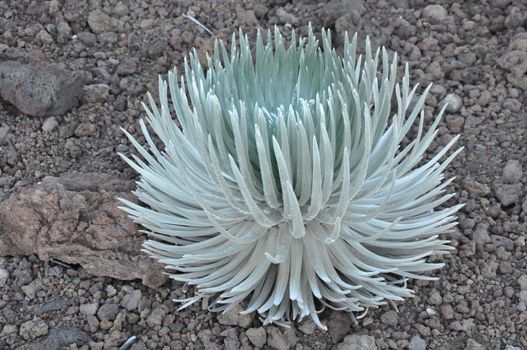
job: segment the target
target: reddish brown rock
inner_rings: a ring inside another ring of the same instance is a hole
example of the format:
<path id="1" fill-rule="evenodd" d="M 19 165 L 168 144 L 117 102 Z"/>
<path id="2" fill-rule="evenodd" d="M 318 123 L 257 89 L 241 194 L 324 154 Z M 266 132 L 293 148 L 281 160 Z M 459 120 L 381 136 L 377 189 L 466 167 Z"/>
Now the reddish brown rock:
<path id="1" fill-rule="evenodd" d="M 68 263 L 81 265 L 88 273 L 99 276 L 106 276 L 122 280 L 142 279 L 143 284 L 155 288 L 166 282 L 166 277 L 162 272 L 162 267 L 140 251 L 144 237 L 124 212 L 117 208 L 116 196 L 133 200 L 130 190 L 134 188 L 133 181 L 123 180 L 107 174 L 95 173 L 74 173 L 58 177 L 47 177 L 41 183 L 23 188 L 0 205 L 0 256 L 25 255 L 35 254 L 42 260 L 57 259 Z"/>

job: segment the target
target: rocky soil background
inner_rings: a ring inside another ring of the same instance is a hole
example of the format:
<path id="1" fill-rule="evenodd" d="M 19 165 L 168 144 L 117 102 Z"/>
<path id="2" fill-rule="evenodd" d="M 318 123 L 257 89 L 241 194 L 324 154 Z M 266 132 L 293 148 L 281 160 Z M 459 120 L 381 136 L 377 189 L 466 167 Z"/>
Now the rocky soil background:
<path id="1" fill-rule="evenodd" d="M 525 243 L 527 207 L 526 169 L 527 87 L 527 2 L 519 0 L 441 1 L 408 0 L 254 1 L 176 1 L 78 0 L 22 1 L 0 0 L 0 135 L 0 344 L 0 349 L 339 349 L 501 349 L 514 350 L 527 349 L 527 248 Z M 159 74 L 165 74 L 173 66 L 181 67 L 182 58 L 194 46 L 202 55 L 211 49 L 215 38 L 226 38 L 240 26 L 253 36 L 257 27 L 270 28 L 277 24 L 287 36 L 293 28 L 304 34 L 310 21 L 318 32 L 322 26 L 334 30 L 334 45 L 341 49 L 344 31 L 357 32 L 362 40 L 368 34 L 376 46 L 383 45 L 409 63 L 413 82 L 435 83 L 426 105 L 429 118 L 447 101 L 447 113 L 430 153 L 459 133 L 465 150 L 447 171 L 457 177 L 450 190 L 459 193 L 453 201 L 466 204 L 459 214 L 459 228 L 448 236 L 457 250 L 441 258 L 447 266 L 436 273 L 439 281 L 412 284 L 417 297 L 397 305 L 398 313 L 390 306 L 372 311 L 357 323 L 341 312 L 325 312 L 322 316 L 330 331 L 322 333 L 308 320 L 289 328 L 263 327 L 258 317 L 233 314 L 217 315 L 202 311 L 198 304 L 179 312 L 172 301 L 192 292 L 161 275 L 161 268 L 139 253 L 142 235 L 115 206 L 115 196 L 129 196 L 136 175 L 116 156 L 131 150 L 120 128 L 136 133 L 145 91 L 155 91 Z M 209 27 L 212 36 L 189 19 L 189 15 Z"/>

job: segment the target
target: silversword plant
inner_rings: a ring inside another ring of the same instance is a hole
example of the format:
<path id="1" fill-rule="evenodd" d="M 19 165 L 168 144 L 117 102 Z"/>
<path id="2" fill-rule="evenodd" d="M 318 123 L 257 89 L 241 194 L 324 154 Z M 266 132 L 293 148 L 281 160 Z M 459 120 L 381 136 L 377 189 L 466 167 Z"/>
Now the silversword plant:
<path id="1" fill-rule="evenodd" d="M 417 99 L 417 86 L 410 88 L 408 66 L 401 82 L 397 83 L 397 56 L 390 61 L 384 48 L 373 53 L 367 39 L 364 55 L 356 55 L 357 38 L 346 38 L 342 57 L 332 48 L 329 33 L 323 30 L 321 46 L 310 28 L 307 38 L 298 38 L 293 34 L 288 47 L 277 29 L 264 40 L 258 33 L 253 58 L 248 39 L 241 31 L 237 39 L 234 33 L 230 50 L 218 41 L 205 69 L 194 50 L 185 61 L 183 75 L 175 69 L 168 74 L 168 81 L 159 81 L 160 106 L 149 96 L 149 107 L 145 106 L 148 124 L 163 144 L 163 150 L 158 149 L 143 120 L 140 125 L 147 144 L 142 145 L 126 133 L 140 155 L 122 158 L 141 175 L 136 192 L 140 205 L 122 199 L 124 209 L 145 231 L 150 238 L 143 245 L 145 251 L 175 272 L 170 277 L 194 287 L 195 294 L 182 301 L 184 307 L 202 299 L 208 300 L 209 310 L 224 311 L 243 302 L 245 314 L 258 311 L 265 323 L 299 320 L 309 315 L 319 327 L 326 329 L 316 315 L 326 307 L 353 313 L 413 295 L 407 285 L 408 279 L 434 279 L 422 274 L 440 267 L 444 264 L 427 262 L 429 256 L 449 252 L 450 246 L 438 236 L 453 227 L 458 206 L 436 209 L 454 195 L 444 191 L 452 180 L 444 180 L 443 171 L 461 149 L 442 160 L 455 142 L 455 138 L 429 160 L 424 161 L 424 154 L 436 135 L 443 108 L 429 129 L 424 129 L 424 104 L 429 88 Z M 416 137 L 402 142 L 415 124 Z M 396 104 L 391 104 L 395 92 Z"/>

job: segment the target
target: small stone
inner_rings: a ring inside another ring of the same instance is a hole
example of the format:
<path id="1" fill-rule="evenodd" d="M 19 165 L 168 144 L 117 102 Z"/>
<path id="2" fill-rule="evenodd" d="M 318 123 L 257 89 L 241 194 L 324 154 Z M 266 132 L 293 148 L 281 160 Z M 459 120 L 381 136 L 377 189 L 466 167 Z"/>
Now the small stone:
<path id="1" fill-rule="evenodd" d="M 127 340 L 126 334 L 123 333 L 118 331 L 113 331 L 104 337 L 104 349 L 118 349 L 122 343 L 123 343 Z"/>
<path id="2" fill-rule="evenodd" d="M 486 348 L 481 344 L 475 341 L 474 339 L 470 338 L 467 341 L 465 348 L 465 350 L 485 350 Z"/>
<path id="3" fill-rule="evenodd" d="M 129 10 L 127 6 L 120 1 L 114 6 L 112 13 L 113 11 L 113 14 L 119 17 L 121 17 L 126 16 L 129 12 Z"/>
<path id="4" fill-rule="evenodd" d="M 220 336 L 224 337 L 224 349 L 227 350 L 239 350 L 241 346 L 239 339 L 238 331 L 234 328 L 230 327 L 220 333 Z"/>
<path id="5" fill-rule="evenodd" d="M 49 327 L 45 321 L 37 317 L 36 319 L 25 322 L 21 324 L 19 334 L 23 339 L 28 340 L 33 340 L 41 336 L 48 334 Z"/>
<path id="6" fill-rule="evenodd" d="M 104 342 L 93 342 L 93 341 L 89 343 L 90 348 L 88 349 L 93 350 L 103 350 L 104 346 Z M 131 348 L 130 348 L 131 350 L 133 349 Z"/>
<path id="7" fill-rule="evenodd" d="M 111 331 L 121 331 L 123 327 L 123 323 L 125 320 L 126 316 L 126 311 L 122 310 L 124 311 L 119 312 L 113 322 L 113 327 L 112 325 Z"/>
<path id="8" fill-rule="evenodd" d="M 48 117 L 44 122 L 41 128 L 43 132 L 49 132 L 53 130 L 59 126 L 58 122 L 55 117 Z"/>
<path id="9" fill-rule="evenodd" d="M 245 314 L 241 314 L 242 308 L 238 305 L 235 306 L 225 313 L 219 314 L 217 317 L 218 322 L 223 325 L 234 326 L 240 326 L 246 328 L 250 326 L 252 322 L 251 315 Z"/>
<path id="10" fill-rule="evenodd" d="M 349 316 L 345 313 L 337 311 L 332 311 L 327 320 L 327 324 L 329 335 L 330 333 L 331 338 L 334 343 L 338 343 L 342 341 L 346 335 L 350 332 L 351 328 L 351 320 Z"/>
<path id="11" fill-rule="evenodd" d="M 141 342 L 135 343 L 131 346 L 130 350 L 148 350 L 148 349 L 144 342 L 140 341 Z"/>
<path id="12" fill-rule="evenodd" d="M 496 196 L 501 203 L 506 206 L 516 203 L 519 199 L 522 192 L 521 189 L 521 184 L 515 184 L 513 185 L 502 185 L 496 189 Z"/>
<path id="13" fill-rule="evenodd" d="M 154 19 L 150 18 L 142 20 L 139 23 L 139 27 L 143 29 L 147 29 L 151 27 L 154 23 Z"/>
<path id="14" fill-rule="evenodd" d="M 512 0 L 491 0 L 489 4 L 490 7 L 492 8 L 496 7 L 497 8 L 505 9 L 507 7 L 511 4 Z"/>
<path id="15" fill-rule="evenodd" d="M 416 33 L 416 27 L 412 25 L 406 20 L 401 17 L 396 19 L 396 30 L 395 32 L 400 38 L 405 40 L 415 35 Z"/>
<path id="16" fill-rule="evenodd" d="M 398 313 L 393 310 L 389 310 L 381 315 L 381 322 L 389 326 L 395 327 L 398 323 Z"/>
<path id="17" fill-rule="evenodd" d="M 283 331 L 283 333 L 286 338 L 287 342 L 290 346 L 293 349 L 298 342 L 299 339 L 296 335 L 296 333 L 295 328 L 289 327 L 291 328 L 285 328 Z"/>
<path id="18" fill-rule="evenodd" d="M 502 274 L 510 274 L 512 271 L 513 270 L 511 262 L 503 261 L 499 263 L 498 271 Z"/>
<path id="19" fill-rule="evenodd" d="M 116 295 L 117 291 L 112 285 L 107 285 L 106 290 L 106 294 L 107 292 L 108 297 L 112 297 Z"/>
<path id="20" fill-rule="evenodd" d="M 44 29 L 43 29 L 38 32 L 35 38 L 43 44 L 45 45 L 49 45 L 54 43 L 53 37 Z"/>
<path id="21" fill-rule="evenodd" d="M 298 25 L 299 21 L 297 17 L 286 10 L 284 8 L 280 7 L 276 12 L 276 14 L 282 24 L 290 24 L 294 26 Z"/>
<path id="22" fill-rule="evenodd" d="M 520 287 L 521 290 L 527 290 L 527 275 L 523 275 L 518 278 L 518 283 Z M 1 282 L 0 285 L 1 287 Z"/>
<path id="23" fill-rule="evenodd" d="M 9 273 L 6 269 L 0 268 L 0 288 L 4 287 L 6 285 L 7 281 L 9 278 Z"/>
<path id="24" fill-rule="evenodd" d="M 8 325 L 5 325 L 0 333 L 0 336 L 6 336 L 11 334 L 15 334 L 17 331 L 17 327 L 16 325 L 12 325 L 6 324 Z"/>
<path id="25" fill-rule="evenodd" d="M 267 336 L 268 338 L 267 345 L 277 350 L 286 350 L 290 349 L 290 345 L 288 344 L 287 339 L 277 327 L 270 326 L 272 327 L 267 327 Z"/>
<path id="26" fill-rule="evenodd" d="M 514 99 L 508 98 L 510 99 L 506 99 L 503 103 L 503 107 L 508 110 L 514 113 L 516 113 L 520 112 L 522 106 L 521 102 L 516 99 Z"/>
<path id="27" fill-rule="evenodd" d="M 490 235 L 491 243 L 497 247 L 503 247 L 507 250 L 510 251 L 514 250 L 515 243 L 516 242 L 511 239 L 507 237 L 499 235 Z"/>
<path id="28" fill-rule="evenodd" d="M 49 3 L 49 12 L 50 14 L 57 13 L 60 9 L 60 4 L 58 0 L 51 0 Z"/>
<path id="29" fill-rule="evenodd" d="M 137 73 L 139 60 L 139 59 L 135 57 L 133 58 L 126 59 L 122 62 L 121 62 L 117 68 L 116 73 L 120 76 L 124 76 L 133 74 Z"/>
<path id="30" fill-rule="evenodd" d="M 154 309 L 148 317 L 146 321 L 149 326 L 152 327 L 161 325 L 164 318 L 168 311 L 168 308 L 164 305 L 160 305 Z"/>
<path id="31" fill-rule="evenodd" d="M 108 320 L 101 320 L 99 324 L 101 330 L 106 331 L 110 330 L 112 328 L 113 324 L 113 322 Z"/>
<path id="32" fill-rule="evenodd" d="M 96 9 L 89 14 L 88 19 L 88 23 L 90 27 L 94 33 L 111 32 L 118 32 L 124 30 L 124 22 L 118 19 L 109 16 L 105 13 L 98 9 Z"/>
<path id="33" fill-rule="evenodd" d="M 254 11 L 252 10 L 244 10 L 242 6 L 238 5 L 236 8 L 236 16 L 241 27 L 242 26 L 249 27 L 254 26 L 258 26 L 258 19 L 257 19 Z"/>
<path id="34" fill-rule="evenodd" d="M 428 299 L 428 302 L 432 305 L 440 305 L 442 302 L 442 297 L 438 290 L 434 289 L 430 292 Z"/>
<path id="35" fill-rule="evenodd" d="M 464 120 L 463 116 L 450 114 L 446 116 L 445 120 L 450 131 L 454 133 L 460 133 L 462 130 L 464 124 Z"/>
<path id="36" fill-rule="evenodd" d="M 127 310 L 130 311 L 134 311 L 138 306 L 142 296 L 141 290 L 137 289 L 135 290 L 134 290 L 130 293 L 124 296 L 121 305 L 123 307 Z"/>
<path id="37" fill-rule="evenodd" d="M 99 321 L 96 316 L 92 315 L 88 315 L 86 318 L 87 323 L 90 331 L 91 333 L 95 333 L 98 329 L 100 324 Z"/>
<path id="38" fill-rule="evenodd" d="M 81 123 L 75 130 L 74 132 L 75 136 L 80 137 L 90 137 L 90 136 L 94 137 L 98 137 L 100 133 L 100 128 L 96 124 L 88 123 Z"/>
<path id="39" fill-rule="evenodd" d="M 98 304 L 96 303 L 88 303 L 80 305 L 79 309 L 82 314 L 87 315 L 95 315 L 97 312 L 98 308 Z"/>
<path id="40" fill-rule="evenodd" d="M 101 306 L 97 312 L 98 319 L 102 321 L 105 320 L 113 321 L 118 313 L 119 312 L 117 304 L 105 304 Z"/>
<path id="41" fill-rule="evenodd" d="M 448 328 L 455 331 L 464 331 L 464 328 L 460 321 L 452 321 L 454 322 L 450 323 Z"/>
<path id="42" fill-rule="evenodd" d="M 18 269 L 13 272 L 13 274 L 15 278 L 15 285 L 19 287 L 23 286 L 29 283 L 33 280 L 33 277 L 31 271 L 27 268 L 23 268 L 25 269 Z"/>
<path id="43" fill-rule="evenodd" d="M 408 346 L 408 349 L 411 350 L 426 350 L 426 343 L 420 336 L 416 335 L 412 337 Z"/>
<path id="44" fill-rule="evenodd" d="M 71 34 L 72 34 L 71 28 L 67 22 L 63 21 L 62 21 L 57 24 L 57 27 L 58 39 L 60 43 L 65 43 L 71 38 Z"/>
<path id="45" fill-rule="evenodd" d="M 253 5 L 254 12 L 257 18 L 261 19 L 262 18 L 266 15 L 269 10 L 265 4 L 257 2 L 256 1 Z"/>
<path id="46" fill-rule="evenodd" d="M 35 297 L 37 292 L 41 290 L 42 286 L 42 281 L 41 279 L 37 279 L 35 280 L 34 280 L 30 283 L 26 285 L 21 287 L 21 289 L 26 296 L 30 299 L 34 299 Z"/>
<path id="47" fill-rule="evenodd" d="M 454 318 L 454 312 L 453 307 L 449 304 L 442 304 L 440 308 L 441 315 L 446 319 L 449 320 Z"/>
<path id="48" fill-rule="evenodd" d="M 482 252 L 485 244 L 490 242 L 491 241 L 490 236 L 488 231 L 489 227 L 488 225 L 483 223 L 479 223 L 476 227 L 473 234 L 473 239 L 476 244 L 476 247 L 477 251 Z"/>
<path id="49" fill-rule="evenodd" d="M 247 329 L 246 334 L 251 343 L 258 348 L 263 348 L 267 341 L 267 334 L 264 327 L 260 327 L 256 328 L 251 328 Z"/>
<path id="50" fill-rule="evenodd" d="M 354 334 L 345 337 L 343 342 L 337 345 L 337 350 L 376 350 L 378 349 L 373 336 Z"/>
<path id="51" fill-rule="evenodd" d="M 106 102 L 109 96 L 110 88 L 107 84 L 94 84 L 90 85 L 83 86 L 83 100 L 88 103 L 101 103 Z"/>
<path id="52" fill-rule="evenodd" d="M 496 271 L 498 267 L 498 263 L 491 261 L 487 262 L 483 262 L 480 267 L 481 274 L 486 278 L 492 278 L 496 277 Z"/>
<path id="53" fill-rule="evenodd" d="M 298 325 L 298 329 L 303 333 L 309 335 L 314 333 L 317 327 L 314 321 L 310 318 L 306 318 Z"/>
<path id="54" fill-rule="evenodd" d="M 421 336 L 427 337 L 431 335 L 431 332 L 430 327 L 425 326 L 421 324 L 415 324 L 415 327 L 418 331 Z"/>
<path id="55" fill-rule="evenodd" d="M 447 10 L 442 6 L 440 5 L 428 5 L 423 9 L 422 13 L 423 17 L 439 22 L 445 20 L 448 14 Z"/>
<path id="56" fill-rule="evenodd" d="M 447 94 L 443 100 L 439 103 L 439 107 L 441 108 L 445 105 L 447 105 L 446 110 L 447 112 L 452 113 L 457 113 L 461 108 L 463 104 L 463 101 L 461 97 L 455 94 Z"/>
<path id="57" fill-rule="evenodd" d="M 96 35 L 90 32 L 79 32 L 77 35 L 78 38 L 81 43 L 85 45 L 90 47 L 95 45 L 97 40 Z"/>
<path id="58" fill-rule="evenodd" d="M 502 178 L 505 184 L 515 184 L 519 183 L 523 175 L 522 167 L 519 161 L 517 160 L 509 160 L 503 169 Z"/>
<path id="59" fill-rule="evenodd" d="M 439 63 L 435 61 L 431 63 L 426 67 L 427 79 L 432 80 L 436 80 L 440 79 L 444 77 L 444 73 Z M 431 97 L 435 102 L 435 97 L 431 96 L 428 97 Z M 437 104 L 437 102 L 434 103 Z"/>
<path id="60" fill-rule="evenodd" d="M 467 190 L 472 193 L 480 196 L 484 196 L 488 195 L 491 191 L 488 185 L 480 183 L 470 178 L 466 178 L 464 182 L 464 185 Z"/>

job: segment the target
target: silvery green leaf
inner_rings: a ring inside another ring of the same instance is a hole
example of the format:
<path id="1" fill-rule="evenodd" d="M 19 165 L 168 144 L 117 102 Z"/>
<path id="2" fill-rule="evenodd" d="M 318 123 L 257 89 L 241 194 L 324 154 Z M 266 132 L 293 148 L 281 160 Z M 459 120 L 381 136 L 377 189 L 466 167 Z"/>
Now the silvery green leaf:
<path id="1" fill-rule="evenodd" d="M 408 64 L 401 80 L 397 79 L 397 54 L 391 61 L 384 47 L 373 51 L 368 37 L 365 43 L 365 52 L 357 56 L 357 34 L 350 40 L 345 36 L 343 57 L 332 48 L 330 31 L 323 31 L 320 44 L 309 26 L 307 38 L 298 38 L 294 32 L 288 46 L 277 28 L 267 32 L 267 39 L 258 31 L 253 57 L 249 38 L 241 32 L 233 35 L 230 48 L 222 41 L 216 41 L 206 69 L 201 63 L 195 49 L 185 58 L 182 71 L 171 70 L 167 81 L 159 80 L 159 106 L 149 93 L 145 107 L 146 119 L 139 124 L 146 141 L 142 144 L 124 130 L 138 154 L 120 155 L 140 176 L 135 194 L 139 202 L 121 199 L 121 207 L 150 237 L 142 244 L 144 250 L 171 270 L 170 277 L 194 288 L 196 294 L 180 301 L 183 308 L 201 300 L 207 301 L 209 310 L 225 312 L 241 302 L 246 304 L 244 313 L 259 312 L 264 324 L 290 322 L 310 316 L 320 329 L 327 329 L 317 315 L 327 307 L 364 316 L 369 309 L 413 296 L 413 290 L 407 287 L 408 279 L 435 279 L 428 272 L 443 267 L 441 262 L 429 262 L 430 256 L 448 253 L 451 248 L 441 235 L 456 225 L 455 214 L 462 205 L 444 206 L 454 195 L 445 192 L 453 178 L 445 180 L 443 171 L 461 150 L 453 150 L 457 136 L 428 159 L 425 154 L 435 138 L 444 109 L 440 110 L 430 127 L 425 128 L 424 106 L 430 86 L 418 98 L 418 86 L 410 86 Z M 164 146 L 160 150 L 151 135 L 152 131 Z"/>

